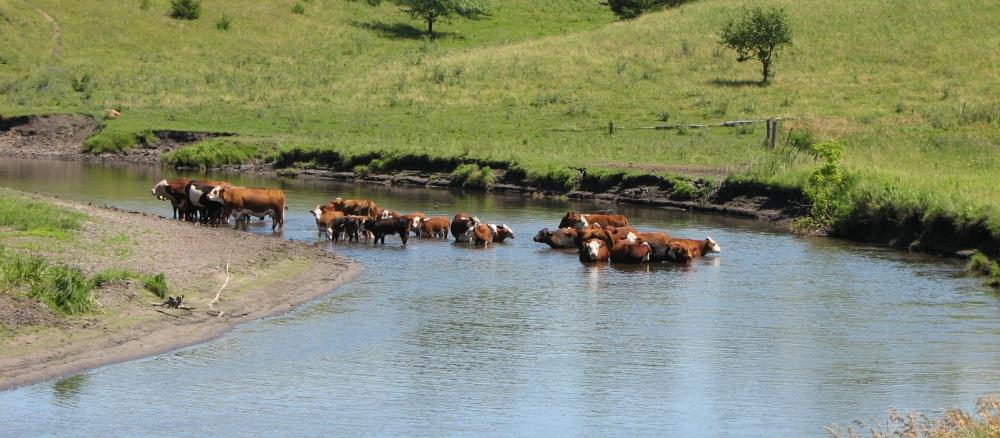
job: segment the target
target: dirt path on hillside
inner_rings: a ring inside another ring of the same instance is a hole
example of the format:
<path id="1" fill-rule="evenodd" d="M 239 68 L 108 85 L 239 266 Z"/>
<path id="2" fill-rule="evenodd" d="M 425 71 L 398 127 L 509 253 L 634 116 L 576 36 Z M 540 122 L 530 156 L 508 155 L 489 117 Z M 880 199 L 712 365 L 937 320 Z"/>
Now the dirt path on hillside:
<path id="1" fill-rule="evenodd" d="M 23 1 L 38 12 L 52 25 L 53 31 L 53 38 L 54 44 L 52 52 L 52 57 L 60 57 L 62 49 L 61 32 L 61 28 L 58 22 L 49 14 L 41 8 L 26 0 Z"/>
<path id="2" fill-rule="evenodd" d="M 83 370 L 157 354 L 207 341 L 224 333 L 237 324 L 280 313 L 322 296 L 357 275 L 360 268 L 352 262 L 313 245 L 284 240 L 280 235 L 267 236 L 221 228 L 209 228 L 145 214 L 91 206 L 30 195 L 24 195 L 89 215 L 77 241 L 56 245 L 34 245 L 30 238 L 5 238 L 6 248 L 30 248 L 55 263 L 76 267 L 91 275 L 107 269 L 126 269 L 146 275 L 165 273 L 174 295 L 184 295 L 184 302 L 194 310 L 172 309 L 150 305 L 160 300 L 144 289 L 139 280 L 121 280 L 96 291 L 101 310 L 87 315 L 71 317 L 57 316 L 42 303 L 23 297 L 0 294 L 0 390 L 76 373 Z M 225 280 L 225 266 L 228 262 L 231 278 L 215 308 L 225 313 L 219 318 L 207 306 Z"/>

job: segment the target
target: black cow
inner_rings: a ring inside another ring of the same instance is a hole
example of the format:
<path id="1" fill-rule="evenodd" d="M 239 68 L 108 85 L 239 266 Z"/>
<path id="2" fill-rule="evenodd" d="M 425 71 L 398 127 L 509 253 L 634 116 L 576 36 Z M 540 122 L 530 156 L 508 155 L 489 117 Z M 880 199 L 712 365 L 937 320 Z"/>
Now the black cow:
<path id="1" fill-rule="evenodd" d="M 412 225 L 412 221 L 401 217 L 391 217 L 383 219 L 366 221 L 363 227 L 374 235 L 374 245 L 381 241 L 384 245 L 386 235 L 397 234 L 399 235 L 403 245 L 406 245 Z"/>

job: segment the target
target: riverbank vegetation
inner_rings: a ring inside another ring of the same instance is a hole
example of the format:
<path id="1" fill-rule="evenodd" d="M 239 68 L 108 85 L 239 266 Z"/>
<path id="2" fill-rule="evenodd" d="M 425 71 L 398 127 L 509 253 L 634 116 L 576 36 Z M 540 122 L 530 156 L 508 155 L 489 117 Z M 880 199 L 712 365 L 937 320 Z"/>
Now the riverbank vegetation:
<path id="1" fill-rule="evenodd" d="M 891 410 L 886 420 L 874 420 L 872 425 L 857 420 L 853 426 L 842 430 L 838 428 L 828 428 L 829 435 L 836 438 L 858 438 L 862 437 L 881 438 L 899 437 L 916 438 L 984 438 L 1000 436 L 1000 403 L 995 396 L 980 398 L 976 404 L 976 413 L 972 414 L 960 409 L 947 409 L 939 419 L 925 414 L 911 413 L 906 414 Z"/>
<path id="2" fill-rule="evenodd" d="M 656 10 L 622 22 L 606 6 L 591 0 L 491 2 L 489 20 L 453 20 L 432 39 L 424 37 L 424 26 L 388 1 L 379 7 L 346 0 L 310 2 L 307 14 L 292 14 L 288 3 L 243 1 L 203 4 L 200 21 L 170 19 L 166 0 L 145 9 L 125 3 L 108 15 L 104 1 L 36 1 L 61 24 L 63 51 L 53 57 L 50 26 L 30 10 L 0 4 L 0 9 L 15 32 L 3 33 L 0 108 L 5 113 L 80 112 L 101 115 L 105 108 L 121 109 L 123 117 L 106 121 L 108 128 L 136 135 L 150 129 L 238 132 L 239 138 L 196 145 L 166 158 L 171 165 L 213 166 L 241 161 L 278 163 L 279 167 L 327 166 L 345 170 L 375 171 L 448 163 L 445 173 L 470 164 L 554 190 L 571 190 L 583 175 L 604 175 L 610 181 L 648 181 L 642 176 L 690 180 L 690 186 L 718 185 L 722 181 L 750 181 L 778 187 L 805 189 L 819 164 L 807 145 L 834 140 L 843 147 L 844 183 L 828 230 L 845 235 L 869 223 L 943 220 L 961 227 L 982 226 L 1000 237 L 1000 194 L 992 183 L 1000 179 L 1000 106 L 996 86 L 1000 81 L 1000 36 L 980 29 L 1000 28 L 1000 3 L 984 0 L 905 2 L 886 0 L 846 6 L 835 2 L 775 0 L 765 3 L 784 10 L 796 41 L 774 58 L 775 79 L 766 87 L 759 86 L 759 65 L 740 63 L 719 42 L 720 28 L 746 4 L 738 0 L 704 0 Z M 695 129 L 687 125 L 783 117 L 775 148 L 765 147 L 763 124 Z M 227 32 L 218 32 L 213 23 L 224 15 L 241 24 Z"/>

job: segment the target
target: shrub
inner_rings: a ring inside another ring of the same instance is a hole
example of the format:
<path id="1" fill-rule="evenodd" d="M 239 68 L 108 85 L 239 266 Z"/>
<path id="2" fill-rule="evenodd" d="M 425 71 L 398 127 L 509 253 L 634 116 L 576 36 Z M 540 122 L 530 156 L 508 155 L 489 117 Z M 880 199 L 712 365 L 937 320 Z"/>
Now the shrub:
<path id="1" fill-rule="evenodd" d="M 300 3 L 296 3 L 292 8 L 292 12 L 296 14 L 304 14 L 305 10 L 304 6 Z"/>
<path id="2" fill-rule="evenodd" d="M 357 165 L 353 167 L 353 172 L 356 178 L 357 177 L 361 177 L 366 176 L 370 173 L 370 169 L 369 166 L 365 165 Z"/>
<path id="3" fill-rule="evenodd" d="M 224 13 L 216 22 L 215 25 L 218 30 L 228 31 L 230 28 L 232 22 L 232 18 Z"/>
<path id="4" fill-rule="evenodd" d="M 149 0 L 142 0 L 140 4 L 140 10 L 145 11 L 149 10 L 151 5 Z"/>
<path id="5" fill-rule="evenodd" d="M 639 16 L 646 12 L 659 7 L 670 6 L 676 6 L 686 2 L 689 0 L 607 0 L 600 3 L 607 6 L 621 19 L 631 19 Z"/>
<path id="6" fill-rule="evenodd" d="M 177 19 L 194 20 L 200 18 L 201 4 L 200 0 L 170 0 L 171 11 L 170 16 Z"/>
<path id="7" fill-rule="evenodd" d="M 812 153 L 812 147 L 815 143 L 815 139 L 812 132 L 808 130 L 797 130 L 790 133 L 787 141 L 788 146 L 799 152 L 805 152 Z"/>
<path id="8" fill-rule="evenodd" d="M 793 228 L 800 233 L 824 233 L 832 229 L 837 222 L 848 217 L 852 210 L 852 204 L 848 194 L 851 182 L 840 163 L 844 153 L 844 148 L 842 144 L 835 142 L 826 142 L 812 145 L 811 151 L 826 162 L 813 171 L 804 188 L 804 193 L 812 203 L 809 216 L 799 219 L 793 224 Z"/>

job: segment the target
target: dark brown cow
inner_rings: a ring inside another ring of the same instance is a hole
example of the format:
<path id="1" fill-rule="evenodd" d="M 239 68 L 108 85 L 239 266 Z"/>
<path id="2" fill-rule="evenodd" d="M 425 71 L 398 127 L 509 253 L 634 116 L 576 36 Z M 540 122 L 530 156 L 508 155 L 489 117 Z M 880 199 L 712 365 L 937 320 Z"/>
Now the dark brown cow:
<path id="1" fill-rule="evenodd" d="M 331 207 L 327 205 L 316 205 L 318 206 L 309 212 L 314 216 L 319 236 L 321 236 L 325 233 L 328 240 L 334 240 L 335 236 L 333 234 L 332 224 L 335 219 L 340 217 L 344 217 L 344 212 L 336 211 Z"/>
<path id="2" fill-rule="evenodd" d="M 463 212 L 462 212 L 455 215 L 450 226 L 450 231 L 456 242 L 464 242 L 471 243 L 474 238 L 473 231 L 475 227 L 481 224 L 480 220 Z"/>
<path id="3" fill-rule="evenodd" d="M 649 261 L 652 250 L 649 244 L 638 238 L 635 242 L 628 240 L 621 240 L 615 241 L 610 252 L 610 261 L 613 263 L 626 263 L 635 264 Z"/>
<path id="4" fill-rule="evenodd" d="M 339 241 L 339 236 L 343 233 L 347 242 L 355 242 L 359 241 L 359 237 L 360 231 L 365 223 L 367 222 L 367 218 L 362 216 L 342 216 L 334 219 L 330 225 L 333 237 L 332 240 L 336 242 Z"/>
<path id="5" fill-rule="evenodd" d="M 150 192 L 160 200 L 169 200 L 172 206 L 173 212 L 173 218 L 183 220 L 190 219 L 190 215 L 195 211 L 191 208 L 185 192 L 185 188 L 191 180 L 186 178 L 180 178 L 168 180 L 164 179 L 157 183 Z"/>
<path id="6" fill-rule="evenodd" d="M 580 261 L 585 263 L 594 262 L 607 262 L 610 258 L 610 250 L 605 240 L 597 238 L 591 238 L 584 242 L 579 252 L 579 257 Z"/>
<path id="7" fill-rule="evenodd" d="M 431 217 L 419 221 L 419 226 L 420 236 L 425 237 L 431 237 L 447 239 L 450 222 L 447 217 Z"/>
<path id="8" fill-rule="evenodd" d="M 366 216 L 372 219 L 381 219 L 385 210 L 378 206 L 374 201 L 368 200 L 351 199 L 345 200 L 339 198 L 330 201 L 327 205 L 331 206 L 337 211 L 341 211 L 348 215 L 353 215 Z"/>
<path id="9" fill-rule="evenodd" d="M 694 258 L 700 257 L 706 254 L 716 252 L 721 252 L 721 247 L 710 236 L 703 240 L 687 239 L 670 239 L 666 260 L 683 263 L 691 261 Z"/>
<path id="10" fill-rule="evenodd" d="M 285 195 L 282 190 L 245 188 L 228 185 L 220 185 L 213 188 L 206 196 L 210 201 L 221 202 L 236 220 L 234 228 L 239 228 L 240 224 L 246 229 L 250 216 L 260 217 L 271 216 L 272 220 L 272 231 L 283 229 L 285 206 Z"/>
<path id="11" fill-rule="evenodd" d="M 374 240 L 373 244 L 377 244 L 381 241 L 384 245 L 386 235 L 397 234 L 399 235 L 403 245 L 406 245 L 412 223 L 406 219 L 393 217 L 382 219 L 365 221 L 364 228 L 368 231 L 374 234 Z"/>
<path id="12" fill-rule="evenodd" d="M 575 239 L 579 231 L 572 227 L 565 227 L 553 232 L 547 228 L 543 228 L 534 236 L 533 241 L 548 244 L 552 249 L 561 248 L 576 248 L 576 243 Z"/>
<path id="13" fill-rule="evenodd" d="M 629 225 L 628 219 L 624 215 L 610 214 L 588 214 L 573 212 L 569 212 L 560 220 L 559 228 L 570 227 L 574 227 L 580 229 L 585 228 L 592 224 L 596 224 L 602 227 L 610 226 L 615 227 L 625 227 Z"/>
<path id="14" fill-rule="evenodd" d="M 595 238 L 603 240 L 607 243 L 609 247 L 613 245 L 614 240 L 610 231 L 613 227 L 603 227 L 592 225 L 578 231 L 575 240 L 575 245 L 578 249 L 582 249 L 583 242 Z"/>

